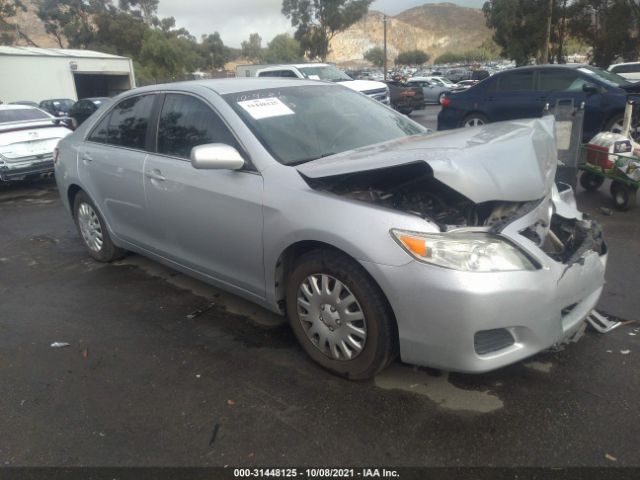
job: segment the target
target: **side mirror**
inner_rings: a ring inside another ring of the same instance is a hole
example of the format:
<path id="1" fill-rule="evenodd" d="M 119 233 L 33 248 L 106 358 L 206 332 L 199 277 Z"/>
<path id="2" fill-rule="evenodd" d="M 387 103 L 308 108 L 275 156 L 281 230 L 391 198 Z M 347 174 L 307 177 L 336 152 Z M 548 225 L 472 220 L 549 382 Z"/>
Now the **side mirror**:
<path id="1" fill-rule="evenodd" d="M 596 85 L 592 83 L 585 83 L 582 88 L 583 92 L 590 94 L 598 93 L 600 92 L 600 88 Z"/>
<path id="2" fill-rule="evenodd" d="M 209 169 L 238 170 L 244 167 L 245 161 L 237 150 L 229 145 L 216 143 L 197 146 L 192 148 L 190 157 L 192 166 L 197 169 Z"/>

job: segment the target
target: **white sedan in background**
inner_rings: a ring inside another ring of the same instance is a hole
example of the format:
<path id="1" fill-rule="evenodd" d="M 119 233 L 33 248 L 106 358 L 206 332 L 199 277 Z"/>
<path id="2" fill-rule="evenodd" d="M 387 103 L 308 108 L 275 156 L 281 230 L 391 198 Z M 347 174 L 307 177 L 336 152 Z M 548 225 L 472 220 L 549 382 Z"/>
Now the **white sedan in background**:
<path id="1" fill-rule="evenodd" d="M 18 180 L 23 180 L 28 177 L 53 174 L 53 154 L 59 140 L 69 134 L 71 130 L 61 125 L 60 120 L 37 108 L 23 105 L 0 105 L 0 182 Z"/>

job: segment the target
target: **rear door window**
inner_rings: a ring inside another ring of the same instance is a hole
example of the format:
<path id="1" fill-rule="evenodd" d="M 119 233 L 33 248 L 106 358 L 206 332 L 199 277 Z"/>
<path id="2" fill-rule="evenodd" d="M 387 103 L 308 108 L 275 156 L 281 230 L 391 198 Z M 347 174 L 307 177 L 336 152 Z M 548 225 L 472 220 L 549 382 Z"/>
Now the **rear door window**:
<path id="1" fill-rule="evenodd" d="M 112 110 L 108 126 L 108 139 L 107 143 L 129 148 L 144 150 L 146 145 L 146 136 L 150 117 L 155 95 L 142 95 L 140 96 L 130 97 L 122 101 Z"/>
<path id="2" fill-rule="evenodd" d="M 507 73 L 500 76 L 497 90 L 501 92 L 526 91 L 530 91 L 533 90 L 533 86 L 534 70 L 528 70 L 526 71 L 516 71 Z"/>
<path id="3" fill-rule="evenodd" d="M 196 146 L 213 143 L 220 143 L 232 146 L 238 150 L 237 143 L 233 135 L 213 109 L 202 101 L 190 95 L 178 94 L 167 94 L 163 106 L 159 121 L 158 134 L 158 153 L 187 159 L 190 158 L 192 148 Z"/>

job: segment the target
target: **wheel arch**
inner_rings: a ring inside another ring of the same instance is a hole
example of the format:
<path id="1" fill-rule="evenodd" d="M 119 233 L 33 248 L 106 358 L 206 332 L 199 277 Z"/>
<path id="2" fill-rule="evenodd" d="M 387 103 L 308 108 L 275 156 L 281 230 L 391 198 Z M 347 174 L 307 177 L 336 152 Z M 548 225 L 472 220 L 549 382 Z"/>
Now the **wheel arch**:
<path id="1" fill-rule="evenodd" d="M 79 192 L 84 191 L 79 185 L 75 184 L 70 184 L 67 190 L 67 198 L 69 205 L 69 209 L 73 217 L 75 218 L 74 204 L 76 196 Z"/>
<path id="2" fill-rule="evenodd" d="M 282 314 L 285 310 L 287 279 L 296 260 L 301 256 L 309 252 L 322 249 L 332 251 L 345 256 L 356 263 L 361 266 L 366 274 L 375 284 L 378 288 L 386 305 L 393 316 L 396 339 L 398 334 L 398 329 L 396 317 L 393 308 L 380 284 L 362 264 L 352 255 L 342 249 L 323 241 L 311 240 L 302 240 L 291 244 L 284 249 L 279 256 L 276 263 L 273 281 L 273 285 L 276 303 Z"/>

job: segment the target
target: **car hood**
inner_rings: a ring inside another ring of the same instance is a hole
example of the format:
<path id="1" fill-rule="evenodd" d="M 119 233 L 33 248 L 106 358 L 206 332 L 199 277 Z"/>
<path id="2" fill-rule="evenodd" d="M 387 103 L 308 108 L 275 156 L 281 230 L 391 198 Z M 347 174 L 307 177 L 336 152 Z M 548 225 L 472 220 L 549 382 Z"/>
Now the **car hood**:
<path id="1" fill-rule="evenodd" d="M 502 122 L 471 128 L 407 137 L 330 156 L 309 162 L 295 167 L 304 176 L 313 179 L 388 168 L 419 162 L 425 162 L 432 168 L 434 177 L 476 203 L 494 200 L 521 202 L 540 199 L 550 194 L 553 186 L 557 164 L 554 122 L 552 115 L 538 119 Z"/>

